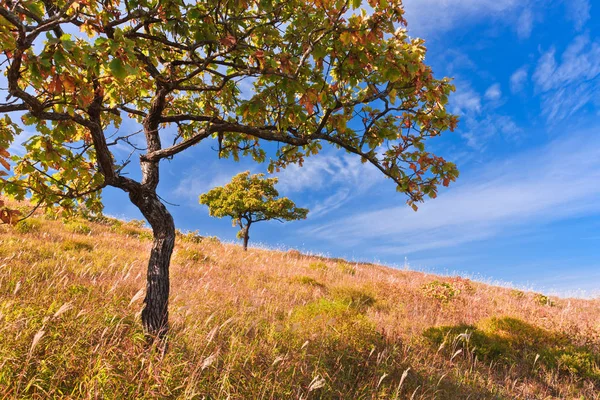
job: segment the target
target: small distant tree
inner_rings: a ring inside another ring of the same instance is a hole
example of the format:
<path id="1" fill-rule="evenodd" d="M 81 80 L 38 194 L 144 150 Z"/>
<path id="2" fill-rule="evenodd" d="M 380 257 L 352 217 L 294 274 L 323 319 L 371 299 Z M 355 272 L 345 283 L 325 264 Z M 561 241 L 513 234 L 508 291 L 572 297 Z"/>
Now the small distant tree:
<path id="1" fill-rule="evenodd" d="M 238 238 L 243 239 L 243 249 L 247 250 L 250 226 L 256 222 L 271 220 L 286 221 L 305 219 L 309 211 L 308 209 L 296 207 L 294 202 L 286 197 L 278 198 L 279 194 L 274 186 L 278 182 L 278 178 L 264 178 L 264 174 L 250 175 L 249 170 L 233 177 L 231 182 L 221 187 L 216 187 L 199 197 L 200 203 L 208 206 L 210 215 L 219 218 L 230 216 L 234 227 L 239 226 Z"/>

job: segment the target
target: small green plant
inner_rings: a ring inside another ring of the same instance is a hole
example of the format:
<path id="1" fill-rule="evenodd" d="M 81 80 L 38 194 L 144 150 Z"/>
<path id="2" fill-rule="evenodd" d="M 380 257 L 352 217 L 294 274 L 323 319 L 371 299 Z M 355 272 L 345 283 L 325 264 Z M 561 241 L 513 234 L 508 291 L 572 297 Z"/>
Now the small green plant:
<path id="1" fill-rule="evenodd" d="M 75 240 L 67 240 L 62 243 L 62 249 L 66 251 L 91 251 L 95 248 L 94 247 L 93 245 L 87 242 Z"/>
<path id="2" fill-rule="evenodd" d="M 538 293 L 537 292 L 534 296 L 534 300 L 537 304 L 545 306 L 549 306 L 551 307 L 555 305 L 554 301 L 551 300 L 548 296 Z"/>
<path id="3" fill-rule="evenodd" d="M 195 249 L 191 248 L 184 248 L 177 251 L 177 258 L 183 261 L 204 262 L 209 261 L 209 257 L 205 255 L 201 252 Z"/>
<path id="4" fill-rule="evenodd" d="M 89 225 L 79 220 L 68 220 L 64 225 L 67 230 L 74 233 L 86 235 L 90 234 L 92 230 Z"/>
<path id="5" fill-rule="evenodd" d="M 116 223 L 112 226 L 112 230 L 116 233 L 143 240 L 152 240 L 153 238 L 151 231 L 143 227 L 142 221 L 133 220 L 125 223 Z"/>
<path id="6" fill-rule="evenodd" d="M 512 296 L 518 299 L 521 299 L 525 297 L 525 293 L 523 291 L 515 289 L 512 289 L 510 293 L 511 295 Z"/>
<path id="7" fill-rule="evenodd" d="M 312 286 L 321 288 L 325 288 L 325 285 L 319 282 L 315 279 L 311 277 L 307 276 L 295 276 L 293 280 L 300 283 L 304 285 Z"/>
<path id="8" fill-rule="evenodd" d="M 423 294 L 427 297 L 435 299 L 443 303 L 448 303 L 459 295 L 461 291 L 450 283 L 436 280 L 428 283 L 421 286 L 421 290 Z"/>
<path id="9" fill-rule="evenodd" d="M 199 234 L 198 230 L 194 231 L 189 231 L 185 233 L 182 232 L 178 230 L 177 231 L 178 238 L 184 242 L 192 243 L 197 244 L 201 243 L 205 238 Z"/>
<path id="10" fill-rule="evenodd" d="M 356 266 L 350 264 L 346 262 L 338 262 L 336 265 L 337 270 L 341 272 L 342 273 L 354 276 L 355 275 L 357 271 Z"/>
<path id="11" fill-rule="evenodd" d="M 311 262 L 308 267 L 312 270 L 315 271 L 323 272 L 328 270 L 328 268 L 327 264 L 321 261 L 316 261 L 318 262 Z"/>
<path id="12" fill-rule="evenodd" d="M 360 312 L 364 312 L 376 303 L 376 299 L 371 293 L 366 290 L 353 287 L 338 287 L 332 290 L 332 296 L 334 300 L 346 305 Z"/>
<path id="13" fill-rule="evenodd" d="M 37 232 L 40 230 L 41 226 L 41 222 L 39 220 L 32 218 L 28 218 L 30 219 L 26 219 L 19 222 L 15 225 L 15 230 L 20 233 L 32 233 Z"/>

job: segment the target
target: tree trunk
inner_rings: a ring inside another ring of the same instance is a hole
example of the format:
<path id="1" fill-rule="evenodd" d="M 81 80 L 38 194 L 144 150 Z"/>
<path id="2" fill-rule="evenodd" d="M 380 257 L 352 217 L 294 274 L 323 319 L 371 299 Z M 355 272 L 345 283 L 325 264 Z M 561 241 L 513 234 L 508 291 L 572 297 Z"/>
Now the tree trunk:
<path id="1" fill-rule="evenodd" d="M 243 241 L 243 250 L 246 251 L 247 251 L 248 244 L 249 240 L 249 233 L 250 223 L 248 223 L 244 230 Z"/>
<path id="2" fill-rule="evenodd" d="M 147 189 L 142 189 L 129 194 L 131 200 L 140 210 L 151 226 L 153 231 L 153 244 L 148 265 L 147 275 L 146 296 L 144 302 L 144 308 L 141 315 L 143 327 L 146 334 L 152 337 L 164 337 L 168 330 L 169 270 L 170 263 L 175 241 L 175 228 L 173 218 L 160 200 L 155 192 Z"/>

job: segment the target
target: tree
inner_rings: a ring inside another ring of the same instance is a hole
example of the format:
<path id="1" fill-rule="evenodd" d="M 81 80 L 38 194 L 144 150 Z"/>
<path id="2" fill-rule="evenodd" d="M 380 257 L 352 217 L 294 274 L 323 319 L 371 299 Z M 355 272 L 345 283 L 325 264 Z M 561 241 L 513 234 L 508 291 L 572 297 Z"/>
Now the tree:
<path id="1" fill-rule="evenodd" d="M 101 190 L 108 186 L 123 190 L 148 221 L 155 235 L 149 259 L 142 323 L 147 333 L 161 336 L 168 330 L 169 264 L 175 241 L 174 220 L 157 194 L 161 161 L 172 158 L 204 140 L 215 140 L 221 157 L 251 156 L 260 163 L 269 159 L 271 171 L 319 153 L 324 142 L 354 154 L 394 181 L 413 207 L 427 196 L 435 197 L 440 184 L 447 185 L 459 175 L 454 165 L 424 149 L 426 140 L 456 126 L 457 118 L 444 109 L 453 87 L 447 78 L 437 80 L 425 62 L 424 40 L 408 38 L 401 0 L 369 0 L 369 12 L 360 10 L 361 1 L 321 0 L 258 1 L 104 0 L 0 0 L 0 65 L 6 76 L 2 89 L 0 140 L 3 150 L 8 149 L 22 125 L 35 133 L 24 143 L 24 154 L 11 156 L 14 167 L 11 175 L 2 178 L 0 192 L 17 199 L 29 198 L 34 204 L 67 213 L 83 206 L 94 212 L 102 211 Z M 139 157 L 139 181 L 129 173 L 133 156 Z M 266 152 L 264 142 L 277 142 L 277 151 Z M 131 146 L 129 158 L 115 149 Z M 21 116 L 21 124 L 15 123 L 9 116 Z"/>
<path id="2" fill-rule="evenodd" d="M 218 218 L 231 217 L 234 227 L 239 226 L 238 238 L 243 239 L 243 248 L 246 252 L 249 239 L 249 230 L 252 223 L 270 220 L 276 220 L 281 222 L 305 219 L 308 213 L 308 209 L 296 207 L 294 202 L 287 198 L 278 198 L 279 194 L 275 188 L 278 178 L 264 178 L 264 174 L 250 175 L 250 171 L 246 171 L 234 176 L 230 182 L 224 186 L 214 188 L 199 197 L 199 202 L 208 206 L 210 215 Z"/>

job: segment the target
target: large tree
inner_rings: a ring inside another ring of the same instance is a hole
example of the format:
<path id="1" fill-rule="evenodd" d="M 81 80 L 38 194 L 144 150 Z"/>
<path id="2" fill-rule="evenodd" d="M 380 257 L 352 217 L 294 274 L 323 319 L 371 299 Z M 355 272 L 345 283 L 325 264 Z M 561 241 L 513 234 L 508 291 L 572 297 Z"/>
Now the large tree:
<path id="1" fill-rule="evenodd" d="M 440 184 L 447 185 L 459 175 L 453 164 L 425 150 L 426 140 L 456 126 L 457 118 L 446 111 L 447 98 L 453 88 L 449 79 L 436 79 L 426 62 L 424 40 L 408 38 L 401 0 L 369 0 L 368 5 L 356 0 L 291 0 L 287 1 L 221 0 L 193 1 L 171 0 L 0 0 L 0 65 L 6 77 L 1 86 L 0 144 L 4 151 L 10 146 L 20 126 L 7 116 L 13 112 L 34 133 L 24 145 L 25 154 L 13 156 L 14 170 L 0 182 L 2 194 L 69 211 L 83 205 L 94 211 L 101 211 L 101 190 L 108 186 L 124 190 L 152 227 L 154 239 L 148 265 L 147 284 L 142 323 L 148 334 L 163 335 L 168 327 L 169 265 L 175 239 L 174 220 L 157 194 L 160 163 L 207 139 L 217 141 L 220 157 L 247 155 L 261 162 L 269 159 L 271 170 L 302 162 L 307 156 L 319 153 L 324 142 L 354 154 L 392 180 L 413 207 L 427 196 L 434 197 Z M 140 164 L 141 180 L 135 180 L 123 172 L 130 159 L 120 160 L 114 148 L 130 145 Z M 271 154 L 260 146 L 266 141 L 280 144 Z"/>
<path id="2" fill-rule="evenodd" d="M 249 170 L 234 176 L 230 182 L 221 187 L 216 187 L 199 196 L 199 202 L 208 206 L 210 215 L 218 218 L 231 217 L 234 227 L 239 226 L 238 238 L 243 239 L 243 250 L 247 250 L 250 228 L 253 223 L 272 220 L 282 221 L 292 221 L 306 218 L 309 210 L 297 207 L 293 201 L 285 197 L 279 199 L 279 193 L 275 187 L 279 178 L 265 178 L 263 174 L 250 175 Z"/>

